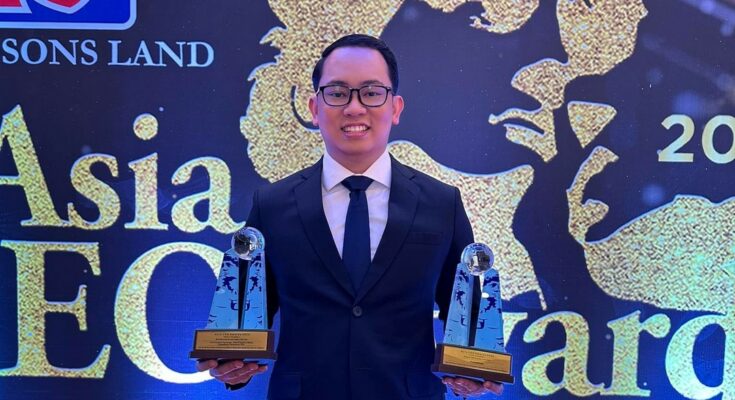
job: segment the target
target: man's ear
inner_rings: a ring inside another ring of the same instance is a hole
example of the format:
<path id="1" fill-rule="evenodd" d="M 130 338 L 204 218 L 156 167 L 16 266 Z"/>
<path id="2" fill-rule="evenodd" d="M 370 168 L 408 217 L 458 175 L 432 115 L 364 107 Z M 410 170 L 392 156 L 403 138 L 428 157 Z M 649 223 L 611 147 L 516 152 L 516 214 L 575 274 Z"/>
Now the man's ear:
<path id="1" fill-rule="evenodd" d="M 393 110 L 392 121 L 393 125 L 398 125 L 400 120 L 400 116 L 404 108 L 404 101 L 402 97 L 403 96 L 395 95 L 392 98 Z"/>
<path id="2" fill-rule="evenodd" d="M 308 107 L 311 113 L 312 119 L 312 123 L 313 125 L 318 127 L 318 117 L 317 119 L 318 111 L 318 100 L 316 96 L 318 95 L 314 94 L 309 97 L 308 103 Z"/>

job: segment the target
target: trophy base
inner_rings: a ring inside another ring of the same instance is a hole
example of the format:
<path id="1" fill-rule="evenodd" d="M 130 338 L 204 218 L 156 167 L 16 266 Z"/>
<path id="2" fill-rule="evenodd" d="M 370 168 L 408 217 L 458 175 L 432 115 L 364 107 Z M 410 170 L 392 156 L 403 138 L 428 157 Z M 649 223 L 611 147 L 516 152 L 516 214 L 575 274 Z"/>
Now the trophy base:
<path id="1" fill-rule="evenodd" d="M 213 329 L 195 330 L 194 348 L 188 356 L 193 359 L 237 359 L 249 361 L 277 360 L 277 355 L 274 350 L 275 334 L 273 330 L 251 330 L 229 329 L 225 330 Z"/>
<path id="2" fill-rule="evenodd" d="M 511 366 L 512 356 L 509 354 L 468 347 L 444 344 L 437 345 L 435 357 L 435 362 L 430 369 L 438 375 L 452 375 L 464 377 L 472 379 L 479 379 L 514 384 L 514 378 L 511 374 Z"/>

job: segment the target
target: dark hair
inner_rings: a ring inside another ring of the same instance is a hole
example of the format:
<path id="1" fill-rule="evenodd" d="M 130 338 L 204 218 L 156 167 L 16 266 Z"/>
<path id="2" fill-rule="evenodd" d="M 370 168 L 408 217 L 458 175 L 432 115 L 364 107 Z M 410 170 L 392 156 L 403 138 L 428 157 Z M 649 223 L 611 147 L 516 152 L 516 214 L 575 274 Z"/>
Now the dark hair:
<path id="1" fill-rule="evenodd" d="M 397 61 L 395 56 L 385 42 L 375 37 L 363 34 L 351 34 L 340 38 L 325 48 L 314 68 L 312 75 L 312 80 L 315 92 L 318 89 L 320 80 L 322 76 L 322 71 L 324 63 L 327 57 L 335 50 L 342 47 L 360 47 L 373 49 L 378 51 L 383 57 L 388 67 L 389 77 L 391 81 L 392 91 L 393 95 L 397 93 L 399 81 Z"/>

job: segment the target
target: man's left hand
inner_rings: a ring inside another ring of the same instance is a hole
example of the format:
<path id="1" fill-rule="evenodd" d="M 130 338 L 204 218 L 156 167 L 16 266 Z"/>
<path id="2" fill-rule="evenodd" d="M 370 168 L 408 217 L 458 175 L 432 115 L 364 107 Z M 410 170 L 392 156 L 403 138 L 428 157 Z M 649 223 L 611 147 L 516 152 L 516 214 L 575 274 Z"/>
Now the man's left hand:
<path id="1" fill-rule="evenodd" d="M 480 396 L 488 393 L 492 393 L 499 396 L 503 391 L 503 384 L 490 381 L 482 382 L 464 378 L 456 377 L 444 377 L 442 381 L 457 395 L 465 397 L 471 397 Z"/>

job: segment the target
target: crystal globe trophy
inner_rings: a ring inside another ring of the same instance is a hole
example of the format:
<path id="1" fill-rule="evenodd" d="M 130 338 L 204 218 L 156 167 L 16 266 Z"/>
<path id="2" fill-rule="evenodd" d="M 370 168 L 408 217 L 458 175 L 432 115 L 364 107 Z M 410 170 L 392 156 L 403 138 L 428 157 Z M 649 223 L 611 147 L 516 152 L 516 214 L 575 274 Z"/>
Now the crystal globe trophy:
<path id="1" fill-rule="evenodd" d="M 206 328 L 195 332 L 194 346 L 189 358 L 200 359 L 238 359 L 258 362 L 266 360 L 275 360 L 277 356 L 274 350 L 275 332 L 268 329 L 265 257 L 265 241 L 261 232 L 251 227 L 245 227 L 233 235 L 231 249 L 225 252 L 217 282 Z"/>
<path id="2" fill-rule="evenodd" d="M 434 363 L 431 368 L 438 375 L 451 375 L 484 380 L 513 383 L 514 379 L 511 373 L 512 356 L 506 353 L 504 346 L 502 313 L 499 276 L 497 270 L 493 268 L 494 258 L 493 252 L 483 243 L 472 243 L 463 250 L 460 262 L 457 266 L 452 294 L 446 323 L 443 343 L 437 346 Z M 473 304 L 479 297 L 479 310 L 475 319 L 472 314 Z M 473 295 L 473 290 L 481 289 L 480 297 Z M 479 278 L 479 285 L 474 284 Z"/>

